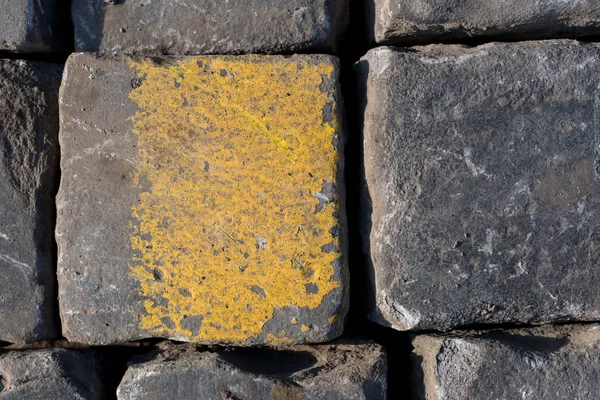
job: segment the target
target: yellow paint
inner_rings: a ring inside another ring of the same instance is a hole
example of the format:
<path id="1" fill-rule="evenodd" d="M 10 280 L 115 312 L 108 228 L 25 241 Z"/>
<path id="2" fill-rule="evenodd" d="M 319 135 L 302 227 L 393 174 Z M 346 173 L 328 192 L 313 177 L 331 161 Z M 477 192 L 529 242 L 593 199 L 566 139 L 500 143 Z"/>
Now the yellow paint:
<path id="1" fill-rule="evenodd" d="M 294 340 L 289 338 L 282 337 L 278 337 L 271 333 L 270 333 L 268 334 L 267 335 L 266 342 L 275 345 L 289 345 L 294 344 Z"/>
<path id="2" fill-rule="evenodd" d="M 136 255 L 131 267 L 133 277 L 139 281 L 147 314 L 141 317 L 140 327 L 158 336 L 179 337 L 194 341 L 242 342 L 262 333 L 264 324 L 272 318 L 276 309 L 288 306 L 317 308 L 329 292 L 342 284 L 333 279 L 334 269 L 332 263 L 341 254 L 320 249 L 332 243 L 340 248 L 339 240 L 328 231 L 340 224 L 336 215 L 340 211 L 338 202 L 326 203 L 321 212 L 316 212 L 319 200 L 316 196 L 326 181 L 335 182 L 340 154 L 331 143 L 339 128 L 336 118 L 330 123 L 323 120 L 323 110 L 330 98 L 318 88 L 324 78 L 332 77 L 333 67 L 327 64 L 311 65 L 307 62 L 279 57 L 244 56 L 240 57 L 199 57 L 160 66 L 148 60 L 130 61 L 142 84 L 131 92 L 130 97 L 140 109 L 133 118 L 138 147 L 136 185 L 140 190 L 139 202 L 132 207 L 131 246 Z M 201 329 L 195 333 L 185 317 L 201 317 Z M 286 344 L 294 340 L 267 334 L 267 343 Z M 306 284 L 318 288 L 308 292 Z"/>
<path id="3" fill-rule="evenodd" d="M 301 331 L 303 332 L 307 332 L 311 330 L 312 329 L 308 326 L 303 324 L 301 326 Z"/>

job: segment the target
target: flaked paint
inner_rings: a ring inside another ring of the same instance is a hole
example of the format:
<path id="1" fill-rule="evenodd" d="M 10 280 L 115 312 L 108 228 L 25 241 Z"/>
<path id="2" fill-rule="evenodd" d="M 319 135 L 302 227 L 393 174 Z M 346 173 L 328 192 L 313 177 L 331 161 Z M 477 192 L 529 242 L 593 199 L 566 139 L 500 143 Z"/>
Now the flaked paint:
<path id="1" fill-rule="evenodd" d="M 321 192 L 326 182 L 336 182 L 340 154 L 335 145 L 338 126 L 335 109 L 331 121 L 324 121 L 324 109 L 331 106 L 330 94 L 319 90 L 324 79 L 331 79 L 335 69 L 329 64 L 317 64 L 278 57 L 245 56 L 241 57 L 199 57 L 160 65 L 148 60 L 129 61 L 138 76 L 130 97 L 140 108 L 133 118 L 133 131 L 138 137 L 137 175 L 134 181 L 141 193 L 137 204 L 133 205 L 130 242 L 135 255 L 130 272 L 140 283 L 146 314 L 141 316 L 140 328 L 161 336 L 208 342 L 244 342 L 262 333 L 264 324 L 273 318 L 274 311 L 283 307 L 318 308 L 327 294 L 342 284 L 334 278 L 334 262 L 339 256 L 340 240 L 334 227 L 339 227 L 340 204 L 336 201 L 323 203 Z M 266 341 L 275 344 L 293 343 L 284 332 L 266 334 Z M 307 291 L 307 285 L 316 285 L 318 290 Z M 299 318 L 294 323 L 312 324 Z"/>

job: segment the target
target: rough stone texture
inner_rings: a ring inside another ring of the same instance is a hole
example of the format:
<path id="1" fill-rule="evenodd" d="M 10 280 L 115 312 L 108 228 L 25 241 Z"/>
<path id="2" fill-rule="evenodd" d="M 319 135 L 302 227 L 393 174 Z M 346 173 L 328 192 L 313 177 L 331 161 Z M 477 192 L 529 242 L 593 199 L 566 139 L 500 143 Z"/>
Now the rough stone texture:
<path id="1" fill-rule="evenodd" d="M 55 349 L 44 349 L 46 350 L 0 352 L 0 399 L 5 400 L 21 399 L 34 400 L 61 399 L 68 400 L 96 400 L 104 399 L 100 373 L 100 364 L 95 353 L 91 351 L 86 351 Z"/>
<path id="2" fill-rule="evenodd" d="M 331 340 L 342 332 L 347 306 L 347 279 L 342 166 L 343 143 L 337 58 L 329 56 L 252 56 L 161 58 L 146 59 L 75 54 L 67 62 L 60 98 L 61 116 L 61 186 L 57 199 L 58 217 L 57 226 L 59 294 L 63 333 L 71 341 L 102 344 L 154 336 L 205 343 L 268 344 L 277 345 Z"/>
<path id="3" fill-rule="evenodd" d="M 600 156 L 599 121 L 600 99 L 600 45 L 564 40 L 507 44 L 490 44 L 474 48 L 438 45 L 405 50 L 382 47 L 371 51 L 357 65 L 364 105 L 364 155 L 367 199 L 363 237 L 372 265 L 374 294 L 370 317 L 379 323 L 402 330 L 421 329 L 445 329 L 472 324 L 516 322 L 532 323 L 574 320 L 591 321 L 600 318 L 598 261 L 600 257 Z"/>
<path id="4" fill-rule="evenodd" d="M 117 391 L 118 400 L 200 399 L 213 400 L 234 399 L 239 400 L 262 399 L 311 399 L 352 400 L 357 399 L 382 400 L 386 398 L 386 363 L 384 351 L 379 345 L 368 343 L 348 343 L 306 346 L 295 346 L 287 350 L 247 349 L 233 349 L 213 351 L 201 351 L 188 345 L 167 345 L 145 359 L 138 359 L 128 369 Z"/>
<path id="5" fill-rule="evenodd" d="M 520 40 L 567 37 L 571 38 L 600 34 L 600 3 L 594 0 L 578 0 L 574 1 L 554 0 L 375 0 L 367 0 L 367 11 L 370 33 L 375 42 L 388 44 L 425 43 L 472 38 L 489 39 Z"/>
<path id="6" fill-rule="evenodd" d="M 58 45 L 58 5 L 56 0 L 0 0 L 0 50 L 16 51 L 25 53 L 38 52 L 48 52 L 56 49 Z"/>
<path id="7" fill-rule="evenodd" d="M 414 398 L 431 400 L 454 399 L 586 399 L 596 398 L 600 379 L 600 365 L 597 361 L 600 356 L 600 325 L 578 325 L 551 328 L 497 331 L 491 333 L 445 336 L 417 336 L 413 341 L 414 350 L 413 355 Z"/>
<path id="8" fill-rule="evenodd" d="M 261 0 L 243 1 L 199 0 L 166 2 L 162 1 L 134 0 L 106 2 L 95 0 L 73 0 L 72 9 L 75 32 L 75 46 L 77 51 L 135 54 L 221 54 L 298 52 L 309 51 L 334 51 L 347 22 L 347 0 Z"/>
<path id="9" fill-rule="evenodd" d="M 16 343 L 23 343 L 52 338 L 58 336 L 57 323 L 54 246 L 53 234 L 55 213 L 54 198 L 56 191 L 56 175 L 58 168 L 58 90 L 60 83 L 62 67 L 58 65 L 11 60 L 0 60 L 0 159 L 0 261 L 0 340 Z"/>

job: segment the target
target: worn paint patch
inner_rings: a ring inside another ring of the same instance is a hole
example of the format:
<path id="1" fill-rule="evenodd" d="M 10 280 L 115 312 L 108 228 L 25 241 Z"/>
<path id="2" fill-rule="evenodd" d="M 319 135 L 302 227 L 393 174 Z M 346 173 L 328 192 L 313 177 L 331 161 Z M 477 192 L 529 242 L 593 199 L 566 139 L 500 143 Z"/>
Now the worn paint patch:
<path id="1" fill-rule="evenodd" d="M 181 337 L 194 341 L 243 342 L 262 333 L 263 325 L 272 318 L 276 309 L 288 306 L 317 308 L 328 293 L 341 284 L 335 280 L 333 263 L 339 256 L 340 240 L 334 227 L 339 227 L 339 203 L 322 189 L 336 181 L 340 154 L 335 146 L 338 120 L 323 121 L 323 109 L 331 103 L 330 94 L 319 90 L 323 79 L 331 79 L 334 66 L 274 57 L 247 56 L 243 57 L 200 57 L 159 65 L 149 60 L 131 61 L 139 82 L 129 96 L 141 109 L 133 118 L 134 132 L 138 137 L 138 148 L 136 185 L 142 192 L 132 210 L 131 245 L 136 255 L 131 266 L 132 275 L 139 281 L 147 314 L 140 317 L 140 327 L 160 336 Z M 278 333 L 267 335 L 267 342 L 288 343 L 293 341 Z M 306 292 L 307 285 L 317 289 Z M 311 321 L 296 321 L 310 325 Z"/>

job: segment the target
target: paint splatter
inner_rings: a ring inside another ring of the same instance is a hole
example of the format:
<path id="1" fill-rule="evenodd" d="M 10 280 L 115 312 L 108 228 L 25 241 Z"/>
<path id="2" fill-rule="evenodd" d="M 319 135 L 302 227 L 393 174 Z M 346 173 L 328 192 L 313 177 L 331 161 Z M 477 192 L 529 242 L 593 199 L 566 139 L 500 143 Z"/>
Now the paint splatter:
<path id="1" fill-rule="evenodd" d="M 340 206 L 336 199 L 324 202 L 319 194 L 331 182 L 336 182 L 340 154 L 334 143 L 339 128 L 337 118 L 323 120 L 324 109 L 331 108 L 330 94 L 319 90 L 324 79 L 331 79 L 334 66 L 280 57 L 245 56 L 241 57 L 199 57 L 159 64 L 146 60 L 130 61 L 140 83 L 129 96 L 140 107 L 133 119 L 139 150 L 135 183 L 141 191 L 139 202 L 132 207 L 131 245 L 136 255 L 131 266 L 132 275 L 139 281 L 147 314 L 141 317 L 140 327 L 157 335 L 196 341 L 242 342 L 261 334 L 264 324 L 272 318 L 275 310 L 287 306 L 317 308 L 327 294 L 342 284 L 334 278 L 334 261 L 339 258 L 340 240 L 332 228 L 339 227 Z M 267 342 L 288 343 L 289 339 L 268 334 Z M 316 289 L 307 292 L 307 285 Z"/>

